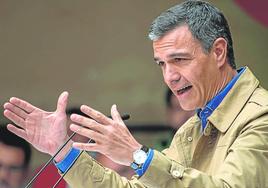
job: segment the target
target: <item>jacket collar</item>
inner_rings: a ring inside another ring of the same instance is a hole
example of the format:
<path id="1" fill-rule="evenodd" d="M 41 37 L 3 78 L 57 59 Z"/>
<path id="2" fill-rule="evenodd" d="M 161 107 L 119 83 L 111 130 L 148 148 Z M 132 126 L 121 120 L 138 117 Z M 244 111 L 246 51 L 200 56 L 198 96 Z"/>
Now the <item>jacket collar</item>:
<path id="1" fill-rule="evenodd" d="M 243 107 L 247 102 L 250 97 L 259 84 L 259 82 L 255 76 L 253 74 L 247 66 L 245 70 L 233 86 L 232 88 L 224 98 L 223 100 L 210 116 L 209 115 L 208 121 L 210 121 L 218 130 L 222 132 L 226 132 L 236 118 Z"/>

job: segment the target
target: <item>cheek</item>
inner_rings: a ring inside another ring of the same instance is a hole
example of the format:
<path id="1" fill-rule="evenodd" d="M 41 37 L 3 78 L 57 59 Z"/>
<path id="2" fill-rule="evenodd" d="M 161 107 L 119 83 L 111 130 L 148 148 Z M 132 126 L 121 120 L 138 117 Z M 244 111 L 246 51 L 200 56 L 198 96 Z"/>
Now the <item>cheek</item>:
<path id="1" fill-rule="evenodd" d="M 163 80 L 168 86 L 168 82 L 167 75 L 166 75 L 164 70 L 163 69 L 162 67 L 162 72 Z"/>
<path id="2" fill-rule="evenodd" d="M 205 94 L 203 85 L 201 80 L 203 80 L 201 79 L 199 80 L 196 81 L 198 82 L 193 83 L 194 93 L 195 97 L 194 95 L 194 98 L 199 101 L 204 95 Z"/>
<path id="3" fill-rule="evenodd" d="M 204 79 L 204 74 L 203 76 L 202 71 L 199 71 L 195 69 L 193 71 L 189 72 L 188 81 L 194 86 L 195 90 L 196 90 L 200 92 L 200 90 L 202 90 Z"/>

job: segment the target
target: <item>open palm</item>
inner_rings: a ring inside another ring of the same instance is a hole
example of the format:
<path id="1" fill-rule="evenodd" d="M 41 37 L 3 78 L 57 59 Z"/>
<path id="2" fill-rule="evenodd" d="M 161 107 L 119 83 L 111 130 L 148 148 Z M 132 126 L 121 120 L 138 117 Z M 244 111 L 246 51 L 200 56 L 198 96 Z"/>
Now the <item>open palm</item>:
<path id="1" fill-rule="evenodd" d="M 67 104 L 68 94 L 67 92 L 63 92 L 58 99 L 57 108 L 55 112 L 47 112 L 34 106 L 27 102 L 18 98 L 12 97 L 9 102 L 4 104 L 5 111 L 4 112 L 5 117 L 6 117 L 16 124 L 17 126 L 10 124 L 8 125 L 8 129 L 15 134 L 23 138 L 30 143 L 37 149 L 40 151 L 53 155 L 56 151 L 63 143 L 67 138 L 67 129 L 66 127 L 67 117 L 65 112 Z"/>

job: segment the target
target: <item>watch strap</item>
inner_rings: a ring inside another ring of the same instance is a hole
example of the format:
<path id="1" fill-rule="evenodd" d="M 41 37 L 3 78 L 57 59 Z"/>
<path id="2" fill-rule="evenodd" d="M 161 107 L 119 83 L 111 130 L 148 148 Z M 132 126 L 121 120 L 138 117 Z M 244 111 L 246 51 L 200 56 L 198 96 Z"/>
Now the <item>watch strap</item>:
<path id="1" fill-rule="evenodd" d="M 148 155 L 149 148 L 143 145 L 142 144 L 141 150 L 142 150 Z"/>
<path id="2" fill-rule="evenodd" d="M 154 155 L 154 151 L 153 149 L 149 149 L 147 158 L 145 162 L 143 162 L 145 163 L 141 165 L 139 169 L 138 167 L 135 171 L 136 174 L 140 177 L 145 173 L 150 165 Z"/>

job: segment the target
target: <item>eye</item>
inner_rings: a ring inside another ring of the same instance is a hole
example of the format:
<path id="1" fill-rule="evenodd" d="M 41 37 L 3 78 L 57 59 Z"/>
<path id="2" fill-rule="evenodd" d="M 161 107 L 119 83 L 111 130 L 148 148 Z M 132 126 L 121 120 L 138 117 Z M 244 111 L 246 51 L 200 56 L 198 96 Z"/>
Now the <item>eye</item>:
<path id="1" fill-rule="evenodd" d="M 180 62 L 186 59 L 180 58 L 174 58 L 174 62 Z"/>
<path id="2" fill-rule="evenodd" d="M 188 58 L 177 57 L 173 59 L 172 58 L 172 62 L 178 64 L 184 64 L 188 62 L 188 60 L 191 60 Z"/>
<path id="3" fill-rule="evenodd" d="M 159 66 L 163 66 L 165 64 L 163 63 L 165 62 L 162 61 L 158 62 L 158 64 Z"/>
<path id="4" fill-rule="evenodd" d="M 164 64 L 164 62 L 162 61 L 156 61 L 156 64 L 160 66 L 163 66 Z"/>

